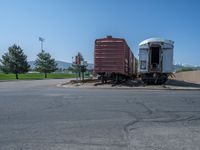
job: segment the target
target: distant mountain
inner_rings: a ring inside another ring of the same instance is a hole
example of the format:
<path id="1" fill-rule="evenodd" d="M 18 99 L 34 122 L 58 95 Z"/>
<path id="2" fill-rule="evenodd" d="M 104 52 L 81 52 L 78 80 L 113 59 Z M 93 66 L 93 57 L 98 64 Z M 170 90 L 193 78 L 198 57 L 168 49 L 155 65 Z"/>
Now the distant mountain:
<path id="1" fill-rule="evenodd" d="M 71 63 L 66 62 L 62 61 L 56 61 L 57 65 L 57 68 L 67 69 L 68 68 L 71 66 Z M 28 62 L 31 68 L 31 69 L 35 68 L 35 61 L 30 61 Z"/>
<path id="2" fill-rule="evenodd" d="M 57 65 L 57 68 L 67 69 L 68 68 L 73 64 L 71 63 L 70 63 L 62 61 L 56 61 Z M 35 68 L 35 61 L 30 61 L 28 62 L 32 70 L 33 69 Z M 93 66 L 93 64 L 88 64 L 88 68 L 87 66 L 88 69 L 93 69 L 94 64 Z"/>
<path id="3" fill-rule="evenodd" d="M 72 64 L 67 62 L 61 61 L 56 61 L 57 65 L 57 69 L 58 68 L 66 69 L 69 68 Z"/>
<path id="4" fill-rule="evenodd" d="M 175 72 L 176 71 L 189 68 L 193 70 L 200 70 L 200 66 L 189 65 L 179 64 L 175 64 L 174 67 Z"/>
<path id="5" fill-rule="evenodd" d="M 35 61 L 28 61 L 28 65 L 29 64 L 31 69 L 34 69 L 35 67 Z"/>

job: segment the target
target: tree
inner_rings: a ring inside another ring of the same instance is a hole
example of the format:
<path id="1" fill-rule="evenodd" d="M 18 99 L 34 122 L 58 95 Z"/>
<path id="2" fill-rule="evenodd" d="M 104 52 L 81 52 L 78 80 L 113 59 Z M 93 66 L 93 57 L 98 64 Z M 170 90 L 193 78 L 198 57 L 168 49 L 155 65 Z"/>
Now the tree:
<path id="1" fill-rule="evenodd" d="M 28 72 L 28 71 L 30 67 L 30 66 L 27 61 L 27 57 L 23 52 L 23 50 L 19 47 L 21 46 L 18 46 L 14 44 L 14 45 L 8 48 L 8 52 L 3 55 L 1 60 L 0 60 L 2 64 L 1 68 L 4 73 L 14 73 L 16 76 L 17 81 L 19 78 L 18 79 L 18 74 L 24 73 Z"/>
<path id="2" fill-rule="evenodd" d="M 56 60 L 50 57 L 52 56 L 48 53 L 46 53 L 43 49 L 42 52 L 40 52 L 37 56 L 36 63 L 35 61 L 36 69 L 36 70 L 40 72 L 45 74 L 45 78 L 47 78 L 47 73 L 49 73 L 53 72 L 57 70 L 57 65 L 55 61 Z"/>
<path id="3" fill-rule="evenodd" d="M 73 67 L 73 63 L 71 67 L 70 65 L 66 70 L 66 71 L 75 72 L 76 72 Z"/>

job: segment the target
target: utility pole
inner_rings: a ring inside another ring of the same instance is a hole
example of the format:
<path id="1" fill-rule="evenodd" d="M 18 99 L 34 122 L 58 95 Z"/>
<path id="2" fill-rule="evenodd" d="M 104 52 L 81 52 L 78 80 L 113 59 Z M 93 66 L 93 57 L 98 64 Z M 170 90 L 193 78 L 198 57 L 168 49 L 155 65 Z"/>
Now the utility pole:
<path id="1" fill-rule="evenodd" d="M 43 42 L 46 40 L 44 38 L 40 37 L 39 36 L 39 40 L 41 43 L 41 51 L 43 51 Z"/>

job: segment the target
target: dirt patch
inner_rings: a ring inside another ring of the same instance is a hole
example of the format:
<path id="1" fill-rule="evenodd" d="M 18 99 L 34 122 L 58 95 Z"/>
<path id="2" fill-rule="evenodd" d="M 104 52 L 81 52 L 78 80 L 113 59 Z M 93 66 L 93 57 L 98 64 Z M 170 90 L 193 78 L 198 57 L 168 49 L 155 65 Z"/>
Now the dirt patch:
<path id="1" fill-rule="evenodd" d="M 84 80 L 72 80 L 68 83 L 72 84 L 83 83 L 96 83 L 100 81 L 97 79 L 86 79 Z"/>
<path id="2" fill-rule="evenodd" d="M 199 90 L 200 88 L 200 84 L 196 84 L 188 82 L 175 80 L 171 79 L 166 82 L 166 84 L 162 85 L 146 85 L 140 80 L 136 80 L 130 81 L 127 83 L 115 84 L 111 84 L 113 83 L 109 82 L 105 84 L 101 84 L 101 83 L 99 80 L 95 79 L 89 79 L 84 81 L 76 80 L 72 80 L 68 82 L 57 85 L 60 87 L 71 88 L 89 88 L 93 89 L 96 88 L 100 88 L 117 89 L 143 89 L 158 90 L 162 90 L 166 89 L 177 90 L 183 89 L 184 90 Z"/>
<path id="3" fill-rule="evenodd" d="M 187 82 L 196 84 L 200 84 L 200 70 L 196 71 L 194 71 L 180 72 L 175 74 L 175 80 Z"/>
<path id="4" fill-rule="evenodd" d="M 102 84 L 100 80 L 94 79 L 96 80 L 87 80 L 83 81 L 77 80 L 71 80 L 70 82 L 64 83 L 58 86 L 60 86 L 68 88 L 113 88 L 130 89 L 144 89 L 142 88 L 149 89 L 165 89 L 165 86 L 161 85 L 146 85 L 140 80 L 139 79 L 137 80 L 128 81 L 124 83 L 120 83 L 116 84 L 111 82 L 107 82 L 106 84 Z"/>

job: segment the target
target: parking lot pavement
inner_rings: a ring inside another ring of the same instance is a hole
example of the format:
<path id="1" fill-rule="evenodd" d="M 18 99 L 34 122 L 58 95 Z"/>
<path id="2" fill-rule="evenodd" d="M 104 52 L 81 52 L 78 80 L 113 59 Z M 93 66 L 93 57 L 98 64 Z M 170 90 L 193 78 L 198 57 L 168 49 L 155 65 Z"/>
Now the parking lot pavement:
<path id="1" fill-rule="evenodd" d="M 176 91 L 170 90 L 149 90 L 139 89 L 135 90 L 117 89 L 75 89 L 56 87 L 55 85 L 59 83 L 66 82 L 66 80 L 41 80 L 39 81 L 24 81 L 0 82 L 0 150 L 47 150 L 80 150 L 96 149 L 115 150 L 126 150 L 130 149 L 143 150 L 153 150 L 157 149 L 168 150 L 174 149 L 179 150 L 186 149 L 199 150 L 200 144 L 199 140 L 200 138 L 200 96 L 199 91 L 191 91 L 183 90 Z"/>

